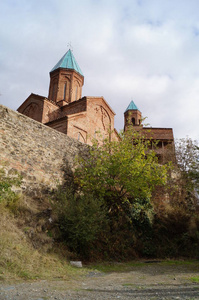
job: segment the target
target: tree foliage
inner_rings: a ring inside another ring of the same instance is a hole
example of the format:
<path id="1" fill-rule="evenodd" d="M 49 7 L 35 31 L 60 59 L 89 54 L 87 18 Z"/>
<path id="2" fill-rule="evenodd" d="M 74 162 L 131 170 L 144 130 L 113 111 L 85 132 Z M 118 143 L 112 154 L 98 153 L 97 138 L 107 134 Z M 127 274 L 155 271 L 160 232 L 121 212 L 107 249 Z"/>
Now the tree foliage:
<path id="1" fill-rule="evenodd" d="M 199 148 L 197 142 L 189 138 L 184 138 L 186 139 L 181 139 L 176 141 L 176 158 L 178 166 L 180 170 L 184 185 L 184 188 L 188 194 L 192 194 L 192 196 L 195 192 L 195 195 L 199 194 Z"/>
<path id="2" fill-rule="evenodd" d="M 184 168 L 184 155 L 182 159 L 181 171 L 185 177 L 179 176 L 179 172 L 169 164 L 160 165 L 155 152 L 151 150 L 151 141 L 147 141 L 131 131 L 122 133 L 120 142 L 106 140 L 100 145 L 95 140 L 87 158 L 78 157 L 77 164 L 73 179 L 72 192 L 62 189 L 60 195 L 56 197 L 59 219 L 58 223 L 63 237 L 70 249 L 84 257 L 101 258 L 128 259 L 136 255 L 152 257 L 175 257 L 181 255 L 191 255 L 195 258 L 198 254 L 199 244 L 198 234 L 199 230 L 199 220 L 196 213 L 193 209 L 193 204 L 190 200 L 190 190 L 184 184 L 189 181 L 183 178 L 190 178 L 191 182 L 196 182 L 198 157 L 194 155 L 199 150 L 194 146 L 194 152 L 188 168 Z"/>
<path id="3" fill-rule="evenodd" d="M 58 218 L 60 233 L 61 231 L 61 238 L 66 242 L 69 249 L 75 252 L 80 254 L 85 257 L 87 257 L 92 249 L 92 244 L 97 238 L 99 233 L 100 233 L 105 229 L 106 219 L 106 214 L 101 202 L 99 198 L 97 200 L 92 194 L 84 193 L 79 193 L 70 187 L 62 188 L 60 187 L 57 191 L 54 196 L 53 206 L 56 212 Z"/>
<path id="4" fill-rule="evenodd" d="M 147 201 L 150 200 L 153 189 L 158 185 L 162 185 L 166 184 L 168 165 L 159 165 L 156 153 L 152 150 L 150 150 L 149 144 L 150 143 L 139 137 L 136 133 L 121 133 L 121 142 L 115 141 L 111 141 L 105 140 L 103 145 L 98 145 L 97 141 L 95 141 L 92 148 L 90 148 L 90 157 L 87 159 L 80 159 L 78 168 L 76 169 L 75 176 L 76 181 L 82 190 L 90 192 L 105 199 L 110 208 L 114 205 L 118 205 L 119 207 L 126 202 L 131 203 L 139 202 L 142 203 Z"/>

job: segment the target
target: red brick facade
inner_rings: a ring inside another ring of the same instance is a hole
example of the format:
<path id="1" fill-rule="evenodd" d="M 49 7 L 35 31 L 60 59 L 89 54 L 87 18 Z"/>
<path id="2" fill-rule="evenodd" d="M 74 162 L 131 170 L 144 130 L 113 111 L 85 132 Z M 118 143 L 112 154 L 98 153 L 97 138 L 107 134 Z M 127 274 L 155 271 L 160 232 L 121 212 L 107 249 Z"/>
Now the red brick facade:
<path id="1" fill-rule="evenodd" d="M 33 94 L 28 97 L 18 109 L 19 112 L 59 131 L 86 144 L 92 144 L 93 138 L 97 138 L 99 141 L 109 136 L 110 139 L 114 140 L 118 140 L 118 134 L 114 127 L 114 118 L 115 114 L 103 97 L 82 97 L 82 87 L 84 83 L 84 77 L 74 69 L 60 68 L 60 67 L 50 72 L 50 77 L 49 94 L 48 98 Z"/>
<path id="2" fill-rule="evenodd" d="M 161 128 L 147 127 L 143 127 L 142 122 L 142 116 L 141 112 L 137 109 L 127 109 L 124 114 L 124 129 L 125 131 L 129 129 L 139 133 L 144 139 L 150 141 L 152 146 L 156 152 L 161 162 L 164 162 L 168 160 L 175 160 L 174 149 L 174 141 L 173 132 L 172 128 Z"/>
<path id="3" fill-rule="evenodd" d="M 50 127 L 84 143 L 91 145 L 93 138 L 97 138 L 100 143 L 107 136 L 111 140 L 119 140 L 118 134 L 114 126 L 114 118 L 115 114 L 103 97 L 82 97 L 82 87 L 84 83 L 84 77 L 70 49 L 51 71 L 50 76 L 49 93 L 48 98 L 33 94 L 28 97 L 18 109 L 19 112 Z M 139 131 L 145 138 L 154 141 L 158 141 L 156 151 L 164 161 L 166 151 L 168 154 L 168 148 L 172 149 L 172 154 L 174 150 L 174 145 L 173 132 L 171 128 L 148 128 L 142 126 L 142 115 L 132 100 L 124 114 L 125 122 L 124 130 L 128 130 L 129 126 L 133 127 L 135 131 Z"/>

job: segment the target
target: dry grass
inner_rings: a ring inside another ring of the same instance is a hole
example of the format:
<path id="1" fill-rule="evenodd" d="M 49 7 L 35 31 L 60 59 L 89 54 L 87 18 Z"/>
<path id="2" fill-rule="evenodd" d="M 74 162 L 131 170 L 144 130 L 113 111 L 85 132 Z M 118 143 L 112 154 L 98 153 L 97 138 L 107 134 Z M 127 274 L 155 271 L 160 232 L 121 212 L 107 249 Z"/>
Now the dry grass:
<path id="1" fill-rule="evenodd" d="M 85 273 L 86 271 L 83 269 L 79 270 L 72 267 L 68 264 L 67 259 L 62 257 L 57 254 L 53 253 L 47 253 L 34 249 L 30 241 L 25 233 L 23 229 L 18 226 L 19 221 L 16 216 L 14 218 L 14 215 L 2 205 L 0 205 L 1 216 L 0 221 L 0 280 L 9 281 L 24 279 L 61 279 L 66 280 L 72 276 Z"/>

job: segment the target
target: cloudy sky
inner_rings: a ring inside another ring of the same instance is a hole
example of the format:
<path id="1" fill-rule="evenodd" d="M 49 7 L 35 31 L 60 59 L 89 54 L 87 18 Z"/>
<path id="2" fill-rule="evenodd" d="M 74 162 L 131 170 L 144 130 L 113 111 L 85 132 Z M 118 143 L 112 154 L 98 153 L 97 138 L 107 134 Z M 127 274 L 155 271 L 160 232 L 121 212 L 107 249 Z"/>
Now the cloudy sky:
<path id="1" fill-rule="evenodd" d="M 152 127 L 173 127 L 175 138 L 183 138 L 187 136 L 199 140 L 199 0 L 37 0 L 0 0 L 0 103 L 16 110 L 32 92 L 43 96 L 48 96 L 49 78 L 49 72 L 58 61 L 69 48 L 68 44 L 72 44 L 74 55 L 84 74 L 85 80 L 83 91 L 83 96 L 103 96 L 115 112 L 115 127 L 119 130 L 123 128 L 123 113 L 132 99 Z"/>

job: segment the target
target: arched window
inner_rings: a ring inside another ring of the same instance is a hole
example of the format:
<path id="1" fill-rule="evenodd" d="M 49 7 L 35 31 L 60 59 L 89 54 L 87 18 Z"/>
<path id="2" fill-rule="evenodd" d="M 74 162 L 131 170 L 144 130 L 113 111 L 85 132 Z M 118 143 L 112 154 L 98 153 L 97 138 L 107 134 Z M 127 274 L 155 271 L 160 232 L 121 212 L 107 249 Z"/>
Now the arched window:
<path id="1" fill-rule="evenodd" d="M 53 83 L 52 96 L 52 100 L 55 101 L 56 100 L 57 86 L 57 82 L 55 82 Z"/>
<path id="2" fill-rule="evenodd" d="M 78 91 L 78 86 L 76 86 L 75 93 L 75 101 L 77 101 Z"/>
<path id="3" fill-rule="evenodd" d="M 133 125 L 135 125 L 135 118 L 133 116 L 132 121 Z"/>
<path id="4" fill-rule="evenodd" d="M 52 100 L 54 100 L 55 94 L 55 84 L 53 84 L 52 96 Z"/>
<path id="5" fill-rule="evenodd" d="M 63 99 L 66 100 L 66 95 L 67 87 L 67 83 L 65 83 L 64 86 L 64 95 Z"/>

